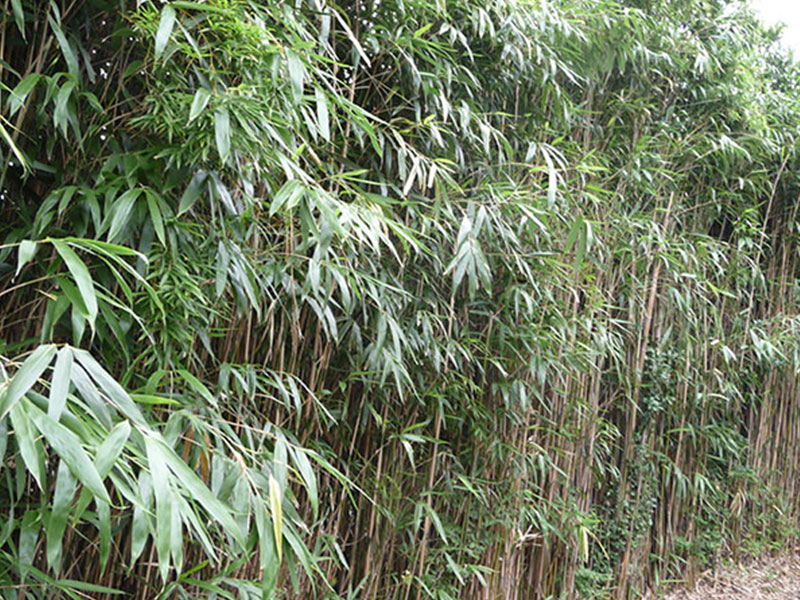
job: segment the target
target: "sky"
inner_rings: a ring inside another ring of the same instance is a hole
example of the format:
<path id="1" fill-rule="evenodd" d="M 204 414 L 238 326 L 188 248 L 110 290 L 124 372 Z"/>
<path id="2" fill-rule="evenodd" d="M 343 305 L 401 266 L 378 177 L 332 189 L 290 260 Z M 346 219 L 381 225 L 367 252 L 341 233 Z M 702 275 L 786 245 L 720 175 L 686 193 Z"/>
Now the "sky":
<path id="1" fill-rule="evenodd" d="M 751 0 L 751 5 L 767 24 L 773 25 L 779 22 L 783 22 L 787 25 L 783 33 L 784 43 L 794 50 L 794 55 L 795 59 L 800 59 L 800 0 Z"/>

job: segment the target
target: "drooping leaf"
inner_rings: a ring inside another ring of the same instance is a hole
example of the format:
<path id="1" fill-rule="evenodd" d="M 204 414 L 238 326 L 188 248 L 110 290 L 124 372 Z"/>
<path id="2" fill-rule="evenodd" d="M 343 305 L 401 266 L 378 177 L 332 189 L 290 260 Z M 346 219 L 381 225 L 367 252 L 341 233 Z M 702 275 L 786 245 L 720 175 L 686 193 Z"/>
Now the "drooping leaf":
<path id="1" fill-rule="evenodd" d="M 18 401 L 11 406 L 10 413 L 11 422 L 14 429 L 14 436 L 18 446 L 25 465 L 33 477 L 40 489 L 43 489 L 44 481 L 44 453 L 41 442 L 37 437 L 33 423 L 22 401 Z"/>
<path id="2" fill-rule="evenodd" d="M 30 403 L 26 403 L 26 410 L 37 427 L 48 443 L 68 466 L 75 477 L 100 501 L 109 504 L 110 500 L 102 480 L 93 463 L 83 449 L 80 440 L 73 432 L 50 417 Z"/>
<path id="3" fill-rule="evenodd" d="M 273 525 L 273 534 L 279 563 L 282 559 L 283 522 L 283 516 L 280 485 L 275 477 L 270 474 L 269 481 L 269 496 L 271 516 Z"/>
<path id="4" fill-rule="evenodd" d="M 2 420 L 19 400 L 33 387 L 48 367 L 56 353 L 56 345 L 48 344 L 39 347 L 30 354 L 14 375 L 4 395 L 0 396 L 0 420 Z"/>
<path id="5" fill-rule="evenodd" d="M 49 402 L 47 414 L 56 421 L 58 421 L 65 406 L 70 384 L 73 359 L 72 353 L 69 347 L 63 347 L 58 353 L 51 381 L 51 386 L 49 398 Z"/>
<path id="6" fill-rule="evenodd" d="M 176 11 L 169 3 L 162 8 L 159 25 L 156 33 L 155 42 L 155 60 L 158 61 L 162 55 L 172 34 L 176 19 Z"/>
<path id="7" fill-rule="evenodd" d="M 231 144 L 230 116 L 228 109 L 223 107 L 219 109 L 215 112 L 214 122 L 215 126 L 215 137 L 218 154 L 222 163 L 227 163 L 230 156 Z"/>
<path id="8" fill-rule="evenodd" d="M 77 487 L 75 478 L 63 460 L 59 464 L 56 479 L 55 490 L 53 496 L 52 508 L 48 522 L 45 528 L 47 539 L 47 558 L 48 564 L 55 573 L 59 571 L 62 553 L 62 540 L 74 499 L 75 492 Z"/>
<path id="9" fill-rule="evenodd" d="M 204 88 L 200 88 L 196 92 L 190 109 L 190 113 L 188 122 L 190 123 L 200 116 L 208 104 L 211 97 L 211 92 Z"/>
<path id="10" fill-rule="evenodd" d="M 71 248 L 65 243 L 59 240 L 50 240 L 65 263 L 77 286 L 82 298 L 87 311 L 90 324 L 93 328 L 98 311 L 97 300 L 93 281 L 85 264 Z"/>

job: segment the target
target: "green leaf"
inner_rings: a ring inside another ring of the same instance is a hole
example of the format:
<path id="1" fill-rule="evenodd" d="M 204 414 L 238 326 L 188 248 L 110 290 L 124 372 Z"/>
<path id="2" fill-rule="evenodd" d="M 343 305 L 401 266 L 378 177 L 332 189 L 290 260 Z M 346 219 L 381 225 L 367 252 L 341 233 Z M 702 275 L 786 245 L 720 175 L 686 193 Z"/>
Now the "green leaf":
<path id="1" fill-rule="evenodd" d="M 162 10 L 160 20 L 155 39 L 155 59 L 157 62 L 163 53 L 170 38 L 175 24 L 176 16 L 175 8 L 167 4 Z"/>
<path id="2" fill-rule="evenodd" d="M 29 169 L 28 164 L 18 145 L 17 145 L 7 129 L 3 126 L 2 122 L 0 122 L 0 137 L 4 138 L 4 139 L 12 152 L 19 161 L 21 165 L 26 171 Z M 0 121 L 5 120 L 0 113 Z"/>
<path id="3" fill-rule="evenodd" d="M 48 344 L 39 347 L 33 351 L 14 375 L 5 394 L 0 399 L 0 419 L 1 421 L 20 399 L 32 388 L 50 364 L 56 353 L 56 345 Z"/>
<path id="4" fill-rule="evenodd" d="M 40 489 L 43 489 L 44 479 L 44 459 L 41 441 L 37 439 L 33 424 L 21 402 L 16 402 L 12 407 L 10 413 L 11 422 L 14 429 L 14 435 L 25 465 L 30 472 Z"/>
<path id="5" fill-rule="evenodd" d="M 331 138 L 330 127 L 330 120 L 328 104 L 323 92 L 320 88 L 317 88 L 315 93 L 316 99 L 317 122 L 323 139 L 330 142 Z"/>
<path id="6" fill-rule="evenodd" d="M 109 242 L 113 241 L 127 223 L 129 217 L 135 202 L 141 193 L 142 189 L 136 188 L 125 191 L 120 197 L 112 206 L 106 218 L 111 220 L 107 238 Z"/>
<path id="7" fill-rule="evenodd" d="M 303 449 L 291 446 L 290 449 L 296 465 L 305 485 L 307 493 L 313 509 L 315 518 L 317 517 L 318 509 L 318 498 L 317 481 L 316 476 L 306 455 Z"/>
<path id="8" fill-rule="evenodd" d="M 65 461 L 75 477 L 98 499 L 106 503 L 110 503 L 110 499 L 101 478 L 94 465 L 82 447 L 81 441 L 73 432 L 51 418 L 31 403 L 22 401 L 26 403 L 32 419 L 36 426 L 56 453 Z"/>
<path id="9" fill-rule="evenodd" d="M 110 555 L 111 543 L 111 532 L 110 505 L 102 502 L 96 502 L 96 510 L 98 523 L 99 535 L 100 565 L 101 574 L 105 569 Z"/>
<path id="10" fill-rule="evenodd" d="M 64 277 L 56 276 L 55 280 L 73 307 L 73 313 L 72 317 L 75 318 L 76 313 L 86 319 L 89 317 L 89 313 L 84 301 L 77 287 L 70 281 Z"/>
<path id="11" fill-rule="evenodd" d="M 240 529 L 233 518 L 229 510 L 208 488 L 205 484 L 194 472 L 162 439 L 154 437 L 154 433 L 149 433 L 145 436 L 149 441 L 148 456 L 152 445 L 154 455 L 158 455 L 185 487 L 195 501 L 200 503 L 209 514 L 213 518 L 221 525 L 227 534 L 244 547 L 244 540 Z"/>
<path id="12" fill-rule="evenodd" d="M 106 478 L 112 470 L 114 465 L 121 454 L 132 430 L 128 421 L 122 421 L 115 426 L 97 450 L 94 462 L 95 467 L 101 478 Z M 91 496 L 86 489 L 81 495 L 76 511 L 76 515 L 81 515 L 85 510 L 91 500 Z"/>
<path id="13" fill-rule="evenodd" d="M 269 480 L 269 493 L 270 507 L 273 525 L 273 534 L 278 556 L 279 563 L 282 558 L 282 524 L 283 520 L 281 500 L 281 490 L 280 485 L 274 476 L 270 473 Z"/>
<path id="14" fill-rule="evenodd" d="M 8 422 L 5 418 L 0 421 L 0 464 L 4 464 L 8 441 Z M 0 546 L 2 546 L 2 533 L 0 533 Z M 5 392 L 0 392 L 0 401 Z"/>
<path id="15" fill-rule="evenodd" d="M 287 455 L 287 444 L 285 438 L 282 433 L 278 431 L 273 454 L 273 464 L 272 471 L 281 489 L 285 488 L 287 484 L 288 456 Z"/>
<path id="16" fill-rule="evenodd" d="M 262 588 L 264 593 L 264 597 L 270 598 L 270 593 L 274 588 L 276 581 L 279 568 L 279 564 L 273 530 L 267 523 L 267 519 L 268 511 L 261 497 L 256 495 L 253 499 L 253 508 L 255 515 L 256 527 L 259 539 L 259 562 L 263 573 L 262 578 Z"/>
<path id="17" fill-rule="evenodd" d="M 20 528 L 18 548 L 19 562 L 26 567 L 26 571 L 33 568 L 32 566 L 38 544 L 39 535 L 42 523 L 42 512 L 35 510 L 29 510 L 24 512 Z"/>
<path id="18" fill-rule="evenodd" d="M 181 517 L 181 506 L 188 507 L 185 503 L 181 503 L 180 496 L 176 495 L 172 500 L 170 534 L 170 549 L 177 574 L 182 572 L 183 566 L 183 549 L 184 545 L 183 534 L 183 529 Z"/>
<path id="19" fill-rule="evenodd" d="M 31 73 L 22 79 L 11 92 L 7 101 L 8 107 L 8 118 L 13 117 L 19 109 L 23 107 L 28 96 L 42 76 L 40 73 Z"/>
<path id="20" fill-rule="evenodd" d="M 93 281 L 86 266 L 74 251 L 66 244 L 59 240 L 51 240 L 58 253 L 62 258 L 71 274 L 74 279 L 86 307 L 91 327 L 93 328 L 98 311 L 97 303 Z"/>
<path id="21" fill-rule="evenodd" d="M 187 124 L 198 118 L 207 106 L 211 97 L 211 92 L 205 88 L 201 88 L 196 91 L 191 107 L 189 118 Z"/>
<path id="22" fill-rule="evenodd" d="M 96 252 L 117 260 L 121 264 L 125 264 L 119 260 L 118 256 L 130 256 L 135 257 L 147 263 L 147 257 L 142 253 L 127 247 L 120 245 L 106 242 L 99 240 L 70 237 L 63 237 L 61 241 L 83 248 L 87 250 Z"/>
<path id="23" fill-rule="evenodd" d="M 51 513 L 46 526 L 47 548 L 47 563 L 54 572 L 58 572 L 62 554 L 62 540 L 76 491 L 76 480 L 63 460 L 59 463 Z"/>
<path id="24" fill-rule="evenodd" d="M 131 393 L 130 396 L 135 402 L 148 405 L 159 405 L 182 406 L 181 402 L 178 401 L 171 398 L 149 394 L 145 394 Z"/>
<path id="25" fill-rule="evenodd" d="M 37 249 L 37 243 L 29 240 L 25 240 L 20 243 L 18 254 L 18 260 L 17 269 L 15 273 L 15 277 L 18 276 L 21 270 L 33 257 Z"/>
<path id="26" fill-rule="evenodd" d="M 305 75 L 305 67 L 302 60 L 298 54 L 292 50 L 287 50 L 287 59 L 289 76 L 292 92 L 296 102 L 301 98 L 303 90 Z"/>
<path id="27" fill-rule="evenodd" d="M 101 477 L 106 477 L 110 472 L 124 448 L 130 436 L 131 431 L 131 427 L 128 421 L 122 421 L 115 426 L 97 450 L 97 454 L 94 463 L 97 470 Z"/>
<path id="28" fill-rule="evenodd" d="M 188 371 L 183 369 L 180 369 L 176 372 L 185 380 L 188 385 L 213 407 L 218 407 L 217 400 L 207 387 L 198 379 Z"/>
<path id="29" fill-rule="evenodd" d="M 166 582 L 170 566 L 172 513 L 173 506 L 172 491 L 170 482 L 171 478 L 167 469 L 165 455 L 161 444 L 156 439 L 146 435 L 145 440 L 147 454 L 154 490 L 156 506 L 156 527 L 155 540 L 160 572 L 163 581 Z"/>
<path id="30" fill-rule="evenodd" d="M 63 347 L 59 352 L 57 357 L 51 382 L 48 409 L 47 414 L 56 421 L 58 421 L 65 406 L 71 379 L 71 373 L 73 361 L 73 355 L 69 347 Z"/>
<path id="31" fill-rule="evenodd" d="M 159 241 L 164 246 L 166 246 L 166 242 L 164 226 L 161 211 L 159 207 L 159 202 L 160 198 L 148 190 L 146 193 L 148 208 L 153 226 Z"/>
<path id="32" fill-rule="evenodd" d="M 569 252 L 572 248 L 579 236 L 581 229 L 583 225 L 581 217 L 579 215 L 573 223 L 571 228 L 567 239 L 565 248 L 565 252 Z"/>
<path id="33" fill-rule="evenodd" d="M 220 159 L 223 163 L 227 163 L 230 153 L 231 148 L 230 118 L 229 113 L 227 108 L 220 108 L 215 113 L 215 139 Z"/>
<path id="34" fill-rule="evenodd" d="M 114 588 L 70 579 L 61 579 L 51 585 L 56 586 L 62 589 L 73 589 L 88 592 L 95 592 L 101 594 L 121 595 L 129 593 Z"/>
<path id="35" fill-rule="evenodd" d="M 73 352 L 78 361 L 87 371 L 113 404 L 129 419 L 136 425 L 145 428 L 149 428 L 139 409 L 121 385 L 103 369 L 97 361 L 87 352 L 83 350 L 73 349 Z"/>
<path id="36" fill-rule="evenodd" d="M 25 23 L 25 17 L 22 6 L 21 0 L 11 0 L 12 9 L 14 14 L 16 24 L 24 40 L 26 40 Z"/>
<path id="37" fill-rule="evenodd" d="M 143 501 L 143 507 L 138 502 L 134 506 L 133 517 L 131 527 L 131 566 L 135 563 L 143 551 L 151 530 L 150 519 L 145 509 L 149 510 L 152 497 L 152 477 L 145 471 L 141 471 L 138 479 L 139 485 L 138 487 Z"/>
<path id="38" fill-rule="evenodd" d="M 71 46 L 63 32 L 60 25 L 53 19 L 52 15 L 48 14 L 48 21 L 53 32 L 57 40 L 63 56 L 67 65 L 70 74 L 77 82 L 80 78 L 80 74 L 77 54 L 72 46 Z"/>
<path id="39" fill-rule="evenodd" d="M 70 116 L 68 111 L 69 107 L 69 102 L 76 85 L 71 81 L 67 81 L 60 89 L 57 95 L 53 112 L 53 122 L 56 129 L 60 129 L 66 139 Z"/>
<path id="40" fill-rule="evenodd" d="M 109 408 L 106 401 L 100 395 L 95 384 L 80 364 L 74 363 L 71 372 L 71 380 L 86 403 L 86 406 L 91 416 L 109 430 L 112 426 L 113 422 Z"/>
<path id="41" fill-rule="evenodd" d="M 203 2 L 197 2 L 186 0 L 175 0 L 171 3 L 177 7 L 189 10 L 195 10 L 203 12 L 210 12 L 222 14 L 227 14 L 227 8 L 224 6 L 218 6 L 211 4 L 207 4 Z"/>
<path id="42" fill-rule="evenodd" d="M 269 213 L 271 217 L 280 210 L 292 210 L 299 202 L 306 190 L 305 186 L 298 180 L 289 180 L 276 192 L 271 203 Z"/>
<path id="43" fill-rule="evenodd" d="M 223 294 L 228 282 L 228 276 L 230 261 L 230 257 L 223 241 L 218 242 L 218 251 L 216 259 L 215 278 L 215 289 L 218 299 Z"/>
<path id="44" fill-rule="evenodd" d="M 180 216 L 192 208 L 192 207 L 200 196 L 201 187 L 207 178 L 207 173 L 201 170 L 194 174 L 189 184 L 181 197 L 177 216 Z"/>

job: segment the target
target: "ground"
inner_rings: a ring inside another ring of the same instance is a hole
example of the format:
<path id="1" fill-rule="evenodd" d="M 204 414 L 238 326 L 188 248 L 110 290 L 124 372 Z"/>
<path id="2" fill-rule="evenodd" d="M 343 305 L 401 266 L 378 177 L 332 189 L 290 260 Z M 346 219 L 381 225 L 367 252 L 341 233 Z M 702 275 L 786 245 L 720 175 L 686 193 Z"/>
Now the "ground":
<path id="1" fill-rule="evenodd" d="M 704 574 L 693 591 L 677 591 L 665 596 L 666 600 L 800 600 L 800 551 L 773 558 L 769 558 L 744 566 L 729 566 Z"/>

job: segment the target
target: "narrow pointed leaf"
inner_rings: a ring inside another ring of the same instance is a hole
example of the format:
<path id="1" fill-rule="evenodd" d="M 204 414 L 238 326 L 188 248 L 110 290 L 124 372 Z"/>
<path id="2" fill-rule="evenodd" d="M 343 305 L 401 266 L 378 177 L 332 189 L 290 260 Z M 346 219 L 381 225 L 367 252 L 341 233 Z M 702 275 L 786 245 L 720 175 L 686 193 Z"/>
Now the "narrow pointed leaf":
<path id="1" fill-rule="evenodd" d="M 201 115 L 207 106 L 211 97 L 211 92 L 205 88 L 201 88 L 196 91 L 190 110 L 190 113 L 188 122 L 190 123 Z"/>
<path id="2" fill-rule="evenodd" d="M 58 421 L 65 406 L 71 379 L 71 373 L 73 361 L 73 355 L 69 347 L 63 347 L 58 353 L 52 378 L 47 415 Z"/>
<path id="3" fill-rule="evenodd" d="M 281 499 L 281 490 L 280 485 L 275 477 L 270 474 L 269 481 L 269 493 L 270 507 L 273 526 L 273 532 L 279 563 L 282 559 L 283 517 Z"/>
<path id="4" fill-rule="evenodd" d="M 170 38 L 175 24 L 176 16 L 176 11 L 172 6 L 166 5 L 162 10 L 160 20 L 155 39 L 155 58 L 157 62 L 163 53 Z"/>
<path id="5" fill-rule="evenodd" d="M 46 527 L 47 543 L 47 556 L 48 564 L 54 572 L 58 572 L 62 553 L 62 539 L 65 531 L 77 486 L 75 478 L 63 460 L 59 463 L 51 513 Z"/>
<path id="6" fill-rule="evenodd" d="M 230 155 L 231 145 L 230 118 L 229 112 L 227 108 L 220 108 L 215 113 L 215 138 L 219 156 L 222 163 L 227 163 L 228 159 Z"/>
<path id="7" fill-rule="evenodd" d="M 37 348 L 25 361 L 13 377 L 4 395 L 0 397 L 0 421 L 4 418 L 8 412 L 35 384 L 50 364 L 56 353 L 56 345 L 48 344 Z"/>
<path id="8" fill-rule="evenodd" d="M 93 281 L 85 264 L 71 248 L 64 242 L 57 240 L 51 240 L 58 253 L 64 261 L 79 290 L 88 314 L 89 321 L 92 329 L 97 316 L 98 310 L 96 295 Z"/>
<path id="9" fill-rule="evenodd" d="M 100 476 L 91 460 L 83 449 L 80 441 L 76 435 L 64 426 L 57 422 L 33 405 L 28 403 L 31 418 L 48 443 L 65 462 L 77 479 L 101 501 L 110 504 L 110 499 Z"/>
<path id="10" fill-rule="evenodd" d="M 15 273 L 15 277 L 18 276 L 23 267 L 33 258 L 37 249 L 37 246 L 36 242 L 26 240 L 21 242 L 18 252 L 18 259 L 17 268 Z"/>

